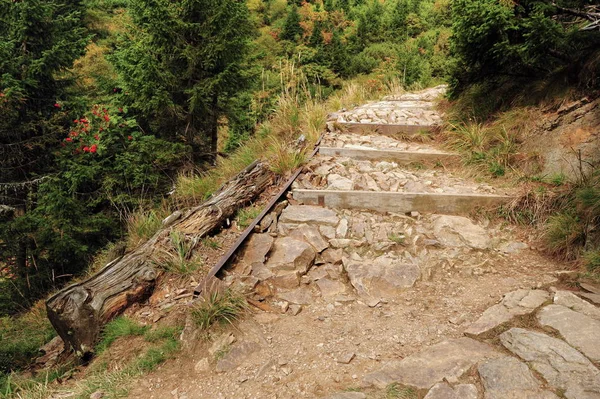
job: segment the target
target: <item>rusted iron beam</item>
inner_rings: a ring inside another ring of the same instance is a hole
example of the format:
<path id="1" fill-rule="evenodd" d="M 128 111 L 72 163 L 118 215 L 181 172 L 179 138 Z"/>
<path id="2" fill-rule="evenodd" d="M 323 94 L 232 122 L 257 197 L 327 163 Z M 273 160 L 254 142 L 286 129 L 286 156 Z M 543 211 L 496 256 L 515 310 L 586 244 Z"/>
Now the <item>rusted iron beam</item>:
<path id="1" fill-rule="evenodd" d="M 208 281 L 216 276 L 219 271 L 226 265 L 259 223 L 273 208 L 278 201 L 284 196 L 298 176 L 303 170 L 303 165 L 292 175 L 275 197 L 274 196 L 263 210 L 244 231 L 229 250 L 224 254 L 210 271 L 204 279 L 194 290 L 194 298 L 198 297 L 206 286 L 207 282 Z M 308 159 L 310 159 L 315 156 L 318 151 L 322 139 L 322 135 L 315 145 L 315 147 Z"/>

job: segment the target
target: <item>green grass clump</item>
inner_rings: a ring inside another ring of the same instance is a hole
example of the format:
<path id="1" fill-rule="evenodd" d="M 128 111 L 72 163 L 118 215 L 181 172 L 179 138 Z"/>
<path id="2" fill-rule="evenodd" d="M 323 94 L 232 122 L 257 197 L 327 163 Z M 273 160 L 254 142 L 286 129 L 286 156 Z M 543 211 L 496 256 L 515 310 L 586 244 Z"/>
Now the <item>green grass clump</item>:
<path id="1" fill-rule="evenodd" d="M 0 318 L 0 376 L 27 366 L 33 358 L 39 355 L 39 348 L 55 336 L 55 332 L 46 316 L 45 308 L 40 304 L 33 308 L 27 313 L 19 317 L 4 317 Z"/>
<path id="2" fill-rule="evenodd" d="M 132 336 L 141 336 L 145 334 L 149 327 L 141 325 L 130 319 L 124 316 L 121 316 L 106 324 L 101 335 L 101 339 L 96 348 L 96 353 L 101 353 L 109 347 L 116 340 L 121 337 Z"/>
<path id="3" fill-rule="evenodd" d="M 578 216 L 570 212 L 563 212 L 552 216 L 548 220 L 545 228 L 544 239 L 547 248 L 550 253 L 561 257 L 565 259 L 573 259 L 577 256 L 582 245 L 585 241 L 585 232 Z"/>
<path id="4" fill-rule="evenodd" d="M 404 387 L 398 384 L 394 383 L 387 386 L 385 399 L 418 399 L 418 396 L 415 390 L 411 388 Z"/>
<path id="5" fill-rule="evenodd" d="M 248 227 L 253 220 L 261 213 L 261 209 L 257 207 L 252 206 L 250 207 L 244 208 L 239 211 L 236 218 L 238 226 L 242 228 Z"/>
<path id="6" fill-rule="evenodd" d="M 147 330 L 144 335 L 144 339 L 148 342 L 152 343 L 161 341 L 166 339 L 175 338 L 181 333 L 182 328 L 178 326 L 164 326 L 151 330 Z"/>
<path id="7" fill-rule="evenodd" d="M 600 275 L 600 250 L 595 250 L 591 251 L 587 251 L 584 255 L 583 257 L 585 261 L 588 271 L 594 274 L 596 274 Z"/>
<path id="8" fill-rule="evenodd" d="M 197 326 L 202 330 L 206 330 L 215 324 L 232 324 L 237 320 L 242 312 L 246 309 L 247 305 L 245 298 L 239 293 L 230 289 L 222 291 L 216 290 L 206 294 L 206 296 L 200 299 L 198 303 L 192 311 L 192 316 Z"/>

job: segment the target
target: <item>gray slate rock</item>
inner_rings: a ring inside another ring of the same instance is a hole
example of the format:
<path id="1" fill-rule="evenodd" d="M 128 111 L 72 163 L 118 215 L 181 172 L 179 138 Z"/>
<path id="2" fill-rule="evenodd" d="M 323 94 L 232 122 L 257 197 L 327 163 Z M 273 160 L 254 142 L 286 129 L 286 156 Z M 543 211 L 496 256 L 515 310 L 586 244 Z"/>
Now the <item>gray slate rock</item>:
<path id="1" fill-rule="evenodd" d="M 353 182 L 349 179 L 341 176 L 337 174 L 331 174 L 327 176 L 328 189 L 333 190 L 341 190 L 345 191 L 352 190 L 353 186 Z"/>
<path id="2" fill-rule="evenodd" d="M 303 205 L 295 205 L 291 206 L 288 206 L 282 213 L 279 220 L 280 223 L 295 224 L 312 224 L 333 226 L 334 227 L 338 225 L 339 219 L 334 211 L 323 207 Z"/>
<path id="3" fill-rule="evenodd" d="M 519 328 L 514 328 L 500 335 L 501 342 L 507 349 L 525 361 L 547 381 L 551 386 L 565 391 L 564 396 L 569 399 L 600 399 L 600 372 L 586 357 L 563 341 L 544 334 Z"/>
<path id="4" fill-rule="evenodd" d="M 540 382 L 534 376 L 526 364 L 513 357 L 508 356 L 490 360 L 478 366 L 478 370 L 485 390 L 484 399 L 559 399 L 556 395 L 551 392 L 540 390 Z"/>
<path id="5" fill-rule="evenodd" d="M 445 380 L 451 383 L 457 382 L 459 378 L 473 366 L 483 360 L 496 357 L 501 355 L 494 348 L 486 344 L 464 337 L 439 343 L 397 362 L 390 363 L 378 371 L 367 375 L 362 379 L 366 384 L 375 386 L 382 389 L 391 383 L 395 382 L 420 389 L 429 389 L 437 383 Z"/>
<path id="6" fill-rule="evenodd" d="M 568 343 L 580 351 L 593 361 L 600 361 L 600 320 L 595 319 L 562 306 L 558 305 L 549 305 L 542 309 L 538 315 L 538 320 L 542 325 L 551 327 L 557 330 Z"/>
<path id="7" fill-rule="evenodd" d="M 513 317 L 532 313 L 551 297 L 547 291 L 541 290 L 531 290 L 521 289 L 506 294 L 500 303 L 491 307 L 485 311 L 481 317 L 470 326 L 465 332 L 467 335 L 478 336 L 494 329 L 504 323 L 510 321 Z"/>
<path id="8" fill-rule="evenodd" d="M 343 258 L 343 264 L 351 283 L 360 295 L 378 298 L 389 298 L 397 296 L 402 290 L 412 287 L 419 278 L 421 273 L 418 265 L 414 264 L 406 264 L 390 256 L 385 255 L 373 260 L 362 260 L 358 261 L 347 258 Z"/>
<path id="9" fill-rule="evenodd" d="M 432 387 L 424 399 L 478 399 L 478 391 L 475 385 L 469 384 L 462 384 L 458 385 L 453 388 L 446 382 L 441 382 Z"/>
<path id="10" fill-rule="evenodd" d="M 556 305 L 560 305 L 593 318 L 600 321 L 600 308 L 599 308 L 580 298 L 572 292 L 566 291 L 557 291 L 554 296 L 554 302 Z"/>
<path id="11" fill-rule="evenodd" d="M 491 239 L 487 232 L 481 227 L 475 224 L 468 218 L 458 216 L 440 215 L 435 218 L 433 228 L 436 239 L 444 245 L 451 247 L 469 247 L 477 249 L 486 249 L 490 247 L 491 243 Z"/>
<path id="12" fill-rule="evenodd" d="M 578 293 L 578 295 L 589 300 L 594 303 L 598 305 L 600 305 L 600 294 L 586 293 Z"/>

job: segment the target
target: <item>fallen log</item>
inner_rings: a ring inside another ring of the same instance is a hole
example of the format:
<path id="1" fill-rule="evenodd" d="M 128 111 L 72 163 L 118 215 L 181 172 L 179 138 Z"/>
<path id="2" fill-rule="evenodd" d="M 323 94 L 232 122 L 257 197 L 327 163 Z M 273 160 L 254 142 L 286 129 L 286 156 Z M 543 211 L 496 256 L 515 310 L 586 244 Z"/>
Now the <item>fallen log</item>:
<path id="1" fill-rule="evenodd" d="M 172 232 L 183 234 L 187 240 L 197 243 L 200 238 L 221 226 L 226 219 L 232 217 L 239 208 L 253 199 L 265 189 L 273 180 L 273 174 L 266 164 L 255 162 L 234 178 L 225 184 L 209 199 L 199 206 L 190 210 L 179 220 L 171 220 L 150 239 L 134 250 L 108 264 L 95 275 L 83 281 L 67 287 L 48 299 L 46 303 L 48 318 L 59 335 L 80 357 L 87 357 L 93 353 L 93 347 L 99 336 L 102 326 L 134 303 L 142 301 L 151 295 L 158 277 L 164 272 L 159 263 L 162 255 L 169 246 Z"/>

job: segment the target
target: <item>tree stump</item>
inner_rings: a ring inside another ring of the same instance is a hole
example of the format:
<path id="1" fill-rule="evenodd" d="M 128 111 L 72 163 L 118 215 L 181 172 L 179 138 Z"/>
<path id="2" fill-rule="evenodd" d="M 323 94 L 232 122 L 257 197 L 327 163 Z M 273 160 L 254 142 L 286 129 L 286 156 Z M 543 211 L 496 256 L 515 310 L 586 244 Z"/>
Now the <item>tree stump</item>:
<path id="1" fill-rule="evenodd" d="M 121 313 L 132 304 L 146 299 L 152 294 L 157 278 L 164 272 L 157 261 L 159 252 L 169 247 L 171 232 L 185 233 L 186 239 L 197 240 L 221 226 L 225 219 L 232 217 L 239 208 L 253 199 L 273 181 L 273 174 L 266 164 L 255 162 L 234 178 L 225 184 L 208 200 L 199 206 L 188 211 L 180 220 L 170 222 L 150 239 L 131 252 L 111 262 L 96 274 L 85 280 L 67 287 L 48 299 L 46 303 L 48 318 L 64 342 L 70 345 L 79 357 L 86 357 L 93 353 L 93 347 L 97 340 L 103 325 Z"/>

